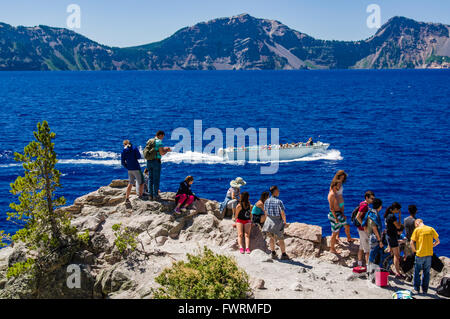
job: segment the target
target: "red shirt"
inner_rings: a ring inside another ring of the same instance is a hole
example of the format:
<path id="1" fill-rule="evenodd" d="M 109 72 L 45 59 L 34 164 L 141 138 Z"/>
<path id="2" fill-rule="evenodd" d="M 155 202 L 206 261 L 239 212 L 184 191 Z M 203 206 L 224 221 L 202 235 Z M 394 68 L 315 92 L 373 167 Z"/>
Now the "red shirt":
<path id="1" fill-rule="evenodd" d="M 364 201 L 359 204 L 359 212 L 361 212 L 365 213 L 361 216 L 361 220 L 363 220 L 365 216 L 365 215 L 368 211 L 368 203 L 365 201 Z M 364 227 L 359 226 L 358 229 L 360 230 L 364 230 Z"/>

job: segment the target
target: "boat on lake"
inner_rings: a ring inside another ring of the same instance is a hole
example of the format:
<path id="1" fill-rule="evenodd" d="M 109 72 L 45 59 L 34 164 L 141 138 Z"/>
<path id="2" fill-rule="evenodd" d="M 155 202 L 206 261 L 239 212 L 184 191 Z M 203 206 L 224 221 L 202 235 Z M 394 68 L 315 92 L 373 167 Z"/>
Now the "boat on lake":
<path id="1" fill-rule="evenodd" d="M 308 144 L 310 143 L 301 143 L 259 146 L 239 147 L 229 147 L 224 149 L 220 148 L 217 154 L 225 159 L 233 161 L 239 160 L 250 161 L 260 161 L 264 162 L 268 161 L 287 160 L 293 160 L 317 153 L 322 153 L 327 150 L 330 145 L 331 144 L 319 142 Z"/>

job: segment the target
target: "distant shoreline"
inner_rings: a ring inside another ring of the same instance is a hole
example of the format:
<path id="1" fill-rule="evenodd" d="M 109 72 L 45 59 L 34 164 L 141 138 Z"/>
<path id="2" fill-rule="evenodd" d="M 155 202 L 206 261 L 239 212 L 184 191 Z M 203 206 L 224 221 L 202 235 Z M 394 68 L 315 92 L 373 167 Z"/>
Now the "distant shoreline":
<path id="1" fill-rule="evenodd" d="M 0 73 L 37 73 L 41 72 L 46 73 L 131 73 L 135 72 L 150 73 L 186 73 L 190 72 L 195 73 L 216 73 L 255 72 L 301 72 L 332 72 L 336 71 L 351 72 L 353 71 L 358 72 L 373 72 L 396 71 L 402 71 L 406 72 L 417 71 L 448 71 L 450 68 L 416 68 L 412 69 L 404 68 L 387 68 L 385 69 L 300 69 L 296 70 L 274 69 L 250 69 L 228 70 L 144 70 L 140 69 L 134 70 L 4 70 L 0 69 Z"/>
<path id="2" fill-rule="evenodd" d="M 399 16 L 392 17 L 369 38 L 356 41 L 321 40 L 290 28 L 279 21 L 252 17 L 247 14 L 215 19 L 180 29 L 170 36 L 160 41 L 133 47 L 110 47 L 92 40 L 72 30 L 41 25 L 34 27 L 16 27 L 0 22 L 0 69 L 5 70 L 191 70 L 282 70 L 325 69 L 421 69 L 450 68 L 449 35 L 450 26 L 440 23 L 426 23 Z"/>

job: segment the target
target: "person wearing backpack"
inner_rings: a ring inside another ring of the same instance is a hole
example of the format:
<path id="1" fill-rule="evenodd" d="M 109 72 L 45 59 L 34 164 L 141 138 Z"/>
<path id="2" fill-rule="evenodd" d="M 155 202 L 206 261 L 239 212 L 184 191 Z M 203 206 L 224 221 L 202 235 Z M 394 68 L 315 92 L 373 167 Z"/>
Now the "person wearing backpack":
<path id="1" fill-rule="evenodd" d="M 375 197 L 374 192 L 370 190 L 365 192 L 365 200 L 359 204 L 358 211 L 353 221 L 358 230 L 360 241 L 360 248 L 358 252 L 358 266 L 363 266 L 363 253 L 365 256 L 365 261 L 366 265 L 368 264 L 370 251 L 369 239 L 368 234 L 365 229 L 362 225 L 364 219 L 369 210 L 369 204 L 372 204 Z"/>
<path id="2" fill-rule="evenodd" d="M 147 168 L 149 172 L 148 190 L 150 195 L 151 200 L 160 198 L 158 193 L 160 184 L 161 166 L 161 158 L 166 154 L 172 150 L 168 147 L 164 147 L 162 141 L 164 139 L 165 135 L 164 131 L 159 130 L 154 138 L 149 139 L 144 150 L 144 156 L 147 161 Z"/>
<path id="3" fill-rule="evenodd" d="M 370 246 L 369 263 L 375 264 L 378 256 L 383 254 L 385 248 L 382 238 L 382 223 L 381 219 L 380 212 L 382 208 L 382 201 L 376 197 L 372 202 L 372 207 L 374 208 L 369 209 L 364 219 L 361 224 L 364 228 L 365 226 L 369 237 Z M 381 261 L 377 264 L 380 265 Z"/>
<path id="4" fill-rule="evenodd" d="M 437 232 L 431 227 L 424 225 L 423 220 L 419 219 L 416 219 L 415 224 L 415 229 L 411 237 L 411 248 L 414 253 L 416 253 L 414 271 L 414 292 L 419 295 L 420 291 L 420 287 L 422 284 L 422 292 L 426 295 L 429 287 L 431 263 L 432 265 L 433 248 L 437 246 L 440 242 Z M 421 281 L 420 273 L 423 272 L 423 276 Z"/>

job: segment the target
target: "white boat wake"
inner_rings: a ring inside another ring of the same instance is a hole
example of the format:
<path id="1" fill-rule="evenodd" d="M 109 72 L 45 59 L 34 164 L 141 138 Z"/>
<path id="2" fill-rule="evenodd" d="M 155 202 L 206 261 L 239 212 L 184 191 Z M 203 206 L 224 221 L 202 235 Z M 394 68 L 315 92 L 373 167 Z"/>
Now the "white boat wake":
<path id="1" fill-rule="evenodd" d="M 178 164 L 182 163 L 191 164 L 201 164 L 214 165 L 218 164 L 227 165 L 244 165 L 246 161 L 242 160 L 231 160 L 227 159 L 222 156 L 189 151 L 189 152 L 182 153 L 172 152 L 163 157 L 162 162 L 165 163 L 173 163 Z M 88 151 L 90 152 L 85 152 L 73 159 L 61 159 L 58 161 L 58 165 L 97 165 L 121 167 L 120 153 L 111 152 L 109 151 Z M 285 163 L 296 162 L 305 162 L 325 160 L 330 161 L 339 161 L 343 159 L 339 150 L 330 149 L 319 153 L 314 153 L 310 155 L 295 159 L 283 160 L 261 161 L 248 161 L 247 163 L 256 165 L 272 163 L 273 162 Z M 21 163 L 12 163 L 8 164 L 0 164 L 0 168 L 15 167 L 20 167 Z M 146 164 L 146 160 L 142 159 L 139 161 L 143 168 Z"/>

